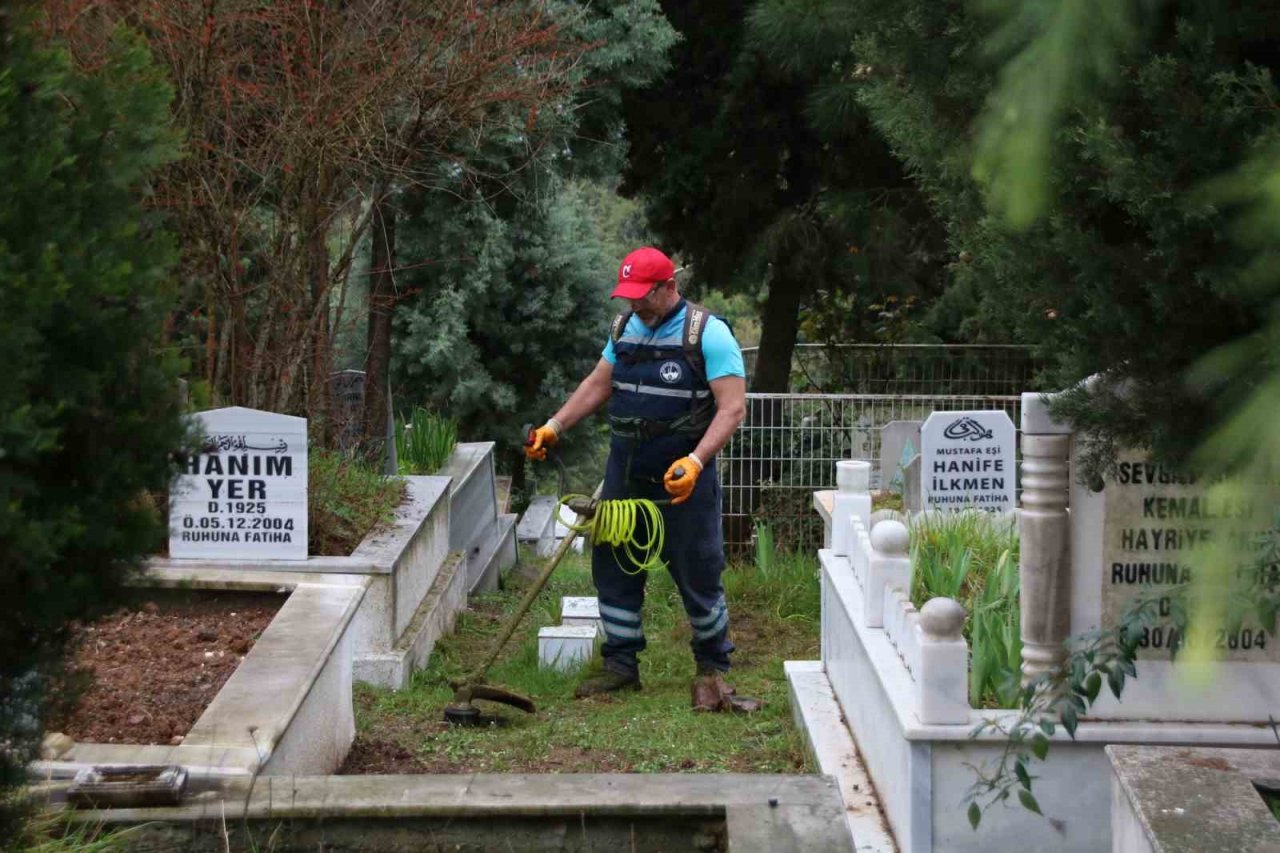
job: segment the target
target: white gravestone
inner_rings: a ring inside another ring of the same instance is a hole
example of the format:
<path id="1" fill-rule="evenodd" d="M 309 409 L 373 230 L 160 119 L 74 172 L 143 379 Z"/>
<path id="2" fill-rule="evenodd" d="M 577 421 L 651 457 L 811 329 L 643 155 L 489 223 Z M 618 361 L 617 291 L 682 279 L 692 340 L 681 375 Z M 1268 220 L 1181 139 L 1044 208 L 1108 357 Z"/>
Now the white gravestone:
<path id="1" fill-rule="evenodd" d="M 1143 454 L 1128 452 L 1120 456 L 1115 474 L 1105 479 L 1102 569 L 1102 626 L 1116 626 L 1128 604 L 1140 597 L 1154 601 L 1158 623 L 1144 630 L 1139 642 L 1138 659 L 1169 659 L 1169 653 L 1183 642 L 1172 622 L 1172 600 L 1164 594 L 1191 580 L 1190 554 L 1193 548 L 1228 533 L 1221 522 L 1242 523 L 1253 534 L 1265 534 L 1270 526 L 1270 512 L 1253 501 L 1213 499 L 1204 483 L 1151 461 Z M 1221 660 L 1280 663 L 1280 643 L 1255 620 L 1247 617 L 1232 630 L 1218 629 L 1214 642 Z M 1237 566 L 1239 572 L 1257 571 L 1257 563 Z"/>
<path id="2" fill-rule="evenodd" d="M 1002 411 L 946 411 L 932 413 L 923 425 L 921 433 L 921 478 L 925 510 L 956 510 L 973 508 L 996 512 L 1010 511 L 1015 508 L 1016 486 L 1016 431 L 1008 415 Z"/>
<path id="3" fill-rule="evenodd" d="M 1251 612 L 1241 613 L 1241 621 L 1215 628 L 1212 639 L 1216 660 L 1201 664 L 1172 654 L 1183 642 L 1174 625 L 1174 587 L 1191 579 L 1195 571 L 1190 552 L 1203 540 L 1268 529 L 1274 507 L 1212 500 L 1209 485 L 1153 462 L 1143 453 L 1125 450 L 1120 452 L 1116 469 L 1103 480 L 1101 491 L 1095 492 L 1075 477 L 1070 481 L 1072 586 L 1070 598 L 1071 634 L 1115 626 L 1129 603 L 1140 598 L 1154 603 L 1156 620 L 1138 641 L 1138 678 L 1126 681 L 1121 701 L 1116 702 L 1105 688 L 1089 715 L 1100 718 L 1214 721 L 1265 724 L 1280 706 L 1280 642 Z M 1231 571 L 1258 571 L 1256 566 L 1234 566 Z M 1274 563 L 1266 571 L 1279 571 Z"/>
<path id="4" fill-rule="evenodd" d="M 917 455 L 920 442 L 922 421 L 890 421 L 881 429 L 879 480 L 879 489 L 901 493 L 903 488 L 902 469 Z"/>
<path id="5" fill-rule="evenodd" d="M 239 407 L 233 407 L 196 413 L 206 439 L 202 450 L 188 459 L 184 472 L 176 479 L 170 497 L 170 556 L 174 558 L 306 560 L 307 556 L 308 525 L 307 506 L 307 419 Z"/>

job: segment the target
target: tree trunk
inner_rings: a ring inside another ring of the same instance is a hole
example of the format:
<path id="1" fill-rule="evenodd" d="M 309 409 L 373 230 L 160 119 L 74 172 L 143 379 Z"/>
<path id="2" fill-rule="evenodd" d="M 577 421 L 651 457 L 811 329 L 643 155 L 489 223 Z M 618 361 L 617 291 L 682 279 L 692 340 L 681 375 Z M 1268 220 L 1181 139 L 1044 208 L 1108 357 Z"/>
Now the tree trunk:
<path id="1" fill-rule="evenodd" d="M 330 448 L 333 439 L 332 418 L 329 408 L 329 379 L 332 367 L 329 333 L 328 279 L 329 263 L 323 214 L 318 205 L 306 236 L 307 266 L 307 285 L 309 289 L 309 301 L 314 319 L 310 331 L 311 346 L 309 363 L 310 371 L 307 413 L 311 420 L 309 431 L 312 440 L 319 446 Z"/>
<path id="2" fill-rule="evenodd" d="M 394 279 L 395 231 L 395 212 L 386 193 L 378 193 L 371 223 L 371 256 L 368 293 L 368 324 L 362 426 L 363 445 L 371 459 L 381 458 L 386 435 L 387 413 L 387 389 L 390 359 L 392 318 L 395 301 Z"/>
<path id="3" fill-rule="evenodd" d="M 773 281 L 763 311 L 762 331 L 751 391 L 765 393 L 785 393 L 789 388 L 790 367 L 797 337 L 799 311 L 802 299 L 802 288 L 799 283 L 784 281 Z"/>

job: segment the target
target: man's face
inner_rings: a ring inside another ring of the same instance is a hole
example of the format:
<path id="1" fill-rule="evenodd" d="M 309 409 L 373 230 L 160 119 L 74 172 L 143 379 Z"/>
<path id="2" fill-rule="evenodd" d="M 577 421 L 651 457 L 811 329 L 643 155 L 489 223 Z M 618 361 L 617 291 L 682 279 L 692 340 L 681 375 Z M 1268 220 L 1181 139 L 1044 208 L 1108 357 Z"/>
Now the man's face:
<path id="1" fill-rule="evenodd" d="M 664 296 L 668 282 L 661 282 L 654 285 L 646 295 L 639 299 L 628 300 L 632 311 L 646 326 L 651 327 L 655 326 L 665 312 L 664 308 L 665 304 Z"/>

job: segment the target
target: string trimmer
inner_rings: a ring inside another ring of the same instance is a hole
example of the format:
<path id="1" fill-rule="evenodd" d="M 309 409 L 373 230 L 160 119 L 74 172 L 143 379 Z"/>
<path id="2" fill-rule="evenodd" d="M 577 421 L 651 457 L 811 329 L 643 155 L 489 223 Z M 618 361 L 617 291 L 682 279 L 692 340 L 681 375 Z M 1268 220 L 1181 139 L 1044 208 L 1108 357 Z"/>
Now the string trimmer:
<path id="1" fill-rule="evenodd" d="M 539 575 L 532 583 L 482 663 L 467 680 L 450 683 L 455 691 L 452 701 L 444 708 L 444 721 L 457 725 L 479 725 L 489 721 L 473 701 L 485 700 L 504 704 L 533 714 L 536 709 L 532 699 L 509 689 L 485 683 L 486 674 L 577 537 L 585 533 L 592 544 L 605 543 L 623 547 L 638 571 L 660 565 L 663 531 L 662 518 L 657 506 L 669 504 L 671 500 L 607 500 L 581 495 L 567 495 L 559 502 L 576 514 L 576 520 Z M 645 543 L 634 543 L 635 521 L 641 517 L 646 518 L 650 536 Z M 525 444 L 532 443 L 532 430 L 525 430 L 530 435 Z M 552 524 L 558 520 L 558 504 Z"/>

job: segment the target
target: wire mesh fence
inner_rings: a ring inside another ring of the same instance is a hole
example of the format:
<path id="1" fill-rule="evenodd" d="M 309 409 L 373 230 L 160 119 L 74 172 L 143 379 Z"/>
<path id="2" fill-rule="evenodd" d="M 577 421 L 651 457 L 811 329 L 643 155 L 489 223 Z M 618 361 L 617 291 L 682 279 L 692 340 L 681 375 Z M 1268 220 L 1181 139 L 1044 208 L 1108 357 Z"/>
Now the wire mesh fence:
<path id="1" fill-rule="evenodd" d="M 793 354 L 791 389 L 825 393 L 915 395 L 1015 395 L 1024 391 L 1037 390 L 1036 377 L 1043 365 L 1029 347 L 1017 345 L 849 344 L 798 344 Z M 742 350 L 748 377 L 753 375 L 758 352 L 755 346 Z"/>
<path id="2" fill-rule="evenodd" d="M 747 417 L 719 456 L 726 546 L 731 554 L 740 555 L 752 547 L 755 519 L 767 519 L 778 546 L 805 550 L 821 547 L 822 523 L 812 507 L 812 491 L 835 488 L 835 462 L 844 459 L 864 459 L 872 462 L 872 490 L 882 488 L 880 469 L 881 433 L 886 425 L 895 421 L 924 421 L 933 411 L 1004 410 L 1017 426 L 1020 415 L 1020 395 L 747 394 Z"/>

